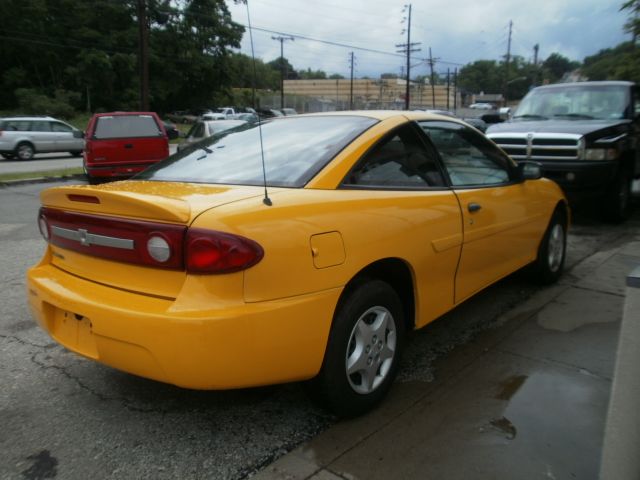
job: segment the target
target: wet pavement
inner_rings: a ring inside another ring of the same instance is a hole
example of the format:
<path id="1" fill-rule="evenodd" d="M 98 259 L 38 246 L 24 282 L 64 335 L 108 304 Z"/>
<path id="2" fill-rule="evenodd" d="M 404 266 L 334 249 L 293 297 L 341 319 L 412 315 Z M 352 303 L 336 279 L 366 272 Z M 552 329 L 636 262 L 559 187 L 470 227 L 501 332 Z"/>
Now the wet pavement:
<path id="1" fill-rule="evenodd" d="M 503 314 L 494 326 L 435 362 L 432 379 L 400 379 L 382 406 L 364 417 L 339 423 L 264 469 L 253 478 L 257 480 L 294 479 L 464 479 L 598 479 L 606 418 L 621 320 L 624 308 L 626 275 L 640 264 L 640 224 L 636 218 L 627 235 L 618 238 L 596 253 L 576 261 L 557 285 L 541 289 L 515 308 Z"/>

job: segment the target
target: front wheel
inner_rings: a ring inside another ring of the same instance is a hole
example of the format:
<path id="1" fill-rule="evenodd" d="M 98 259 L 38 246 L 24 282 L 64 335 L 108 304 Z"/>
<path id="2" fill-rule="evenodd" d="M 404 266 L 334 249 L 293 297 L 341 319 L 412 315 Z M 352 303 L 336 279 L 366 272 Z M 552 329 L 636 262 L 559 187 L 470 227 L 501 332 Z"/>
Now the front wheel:
<path id="1" fill-rule="evenodd" d="M 35 152 L 34 148 L 31 144 L 27 143 L 21 143 L 16 147 L 15 154 L 20 160 L 31 160 L 34 156 Z"/>
<path id="2" fill-rule="evenodd" d="M 322 368 L 319 374 L 313 382 L 314 392 L 330 411 L 341 417 L 353 417 L 367 412 L 380 402 L 388 392 L 396 375 L 404 341 L 404 315 L 401 301 L 393 288 L 388 284 L 380 280 L 370 280 L 356 286 L 338 306 L 331 330 Z"/>
<path id="3" fill-rule="evenodd" d="M 567 233 L 566 229 L 567 223 L 564 216 L 560 210 L 556 210 L 551 219 L 542 241 L 539 247 L 537 259 L 533 265 L 533 272 L 537 281 L 543 284 L 550 284 L 555 282 L 561 276 L 564 266 L 566 254 L 566 239 Z"/>

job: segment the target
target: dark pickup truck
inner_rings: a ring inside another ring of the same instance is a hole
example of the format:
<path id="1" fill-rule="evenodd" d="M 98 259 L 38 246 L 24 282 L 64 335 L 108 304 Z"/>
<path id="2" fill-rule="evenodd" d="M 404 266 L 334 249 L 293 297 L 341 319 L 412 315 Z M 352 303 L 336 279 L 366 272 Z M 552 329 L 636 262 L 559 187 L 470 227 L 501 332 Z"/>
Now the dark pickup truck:
<path id="1" fill-rule="evenodd" d="M 525 96 L 511 120 L 490 126 L 486 135 L 517 161 L 532 160 L 541 163 L 544 176 L 555 181 L 562 187 L 571 203 L 575 205 L 588 198 L 600 198 L 605 216 L 610 221 L 623 221 L 630 213 L 631 185 L 634 178 L 640 178 L 640 93 L 635 83 L 619 81 L 606 81 L 549 85 L 535 88 Z"/>

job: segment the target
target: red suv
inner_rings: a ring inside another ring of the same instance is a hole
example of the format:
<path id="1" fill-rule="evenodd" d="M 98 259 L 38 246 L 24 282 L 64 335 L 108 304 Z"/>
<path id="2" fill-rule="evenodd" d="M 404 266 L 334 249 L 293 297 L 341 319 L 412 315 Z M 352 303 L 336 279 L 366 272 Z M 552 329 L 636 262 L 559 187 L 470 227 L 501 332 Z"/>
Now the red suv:
<path id="1" fill-rule="evenodd" d="M 85 135 L 85 145 L 83 163 L 85 173 L 90 182 L 96 181 L 100 179 L 129 177 L 143 170 L 150 165 L 169 157 L 168 137 L 162 122 L 155 112 L 114 112 L 95 114 L 90 120 Z"/>

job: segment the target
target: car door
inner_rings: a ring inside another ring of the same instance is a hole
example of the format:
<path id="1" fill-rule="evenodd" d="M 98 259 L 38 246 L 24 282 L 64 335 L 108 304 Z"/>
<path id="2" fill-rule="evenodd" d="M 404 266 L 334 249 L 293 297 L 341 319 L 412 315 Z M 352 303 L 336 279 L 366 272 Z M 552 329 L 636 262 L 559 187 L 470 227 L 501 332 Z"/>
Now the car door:
<path id="1" fill-rule="evenodd" d="M 451 309 L 454 303 L 454 281 L 462 240 L 462 221 L 458 201 L 454 193 L 447 185 L 437 154 L 431 145 L 425 142 L 417 126 L 412 123 L 405 124 L 389 133 L 367 152 L 347 175 L 340 189 L 340 194 L 348 193 L 352 200 L 362 200 L 373 208 L 369 211 L 361 208 L 361 214 L 365 217 L 380 218 L 375 228 L 380 232 L 387 232 L 389 239 L 388 253 L 390 257 L 398 255 L 412 267 L 415 281 L 417 313 L 416 326 L 420 327 Z M 396 238 L 392 237 L 399 231 L 404 232 Z M 362 198 L 356 195 L 365 194 Z"/>
<path id="2" fill-rule="evenodd" d="M 35 120 L 31 122 L 31 132 L 30 134 L 37 152 L 50 152 L 55 151 L 55 134 L 51 131 L 50 122 L 45 120 Z"/>
<path id="3" fill-rule="evenodd" d="M 460 123 L 443 121 L 424 121 L 419 124 L 438 150 L 453 189 L 460 203 L 463 225 L 463 244 L 455 284 L 455 302 L 459 303 L 481 289 L 520 268 L 535 259 L 540 232 L 545 220 L 526 182 L 519 182 L 515 163 L 480 133 Z"/>
<path id="4" fill-rule="evenodd" d="M 53 139 L 54 137 L 54 147 L 56 151 L 74 152 L 83 150 L 83 139 L 74 137 L 74 131 L 72 127 L 61 122 L 54 121 L 50 123 Z"/>

